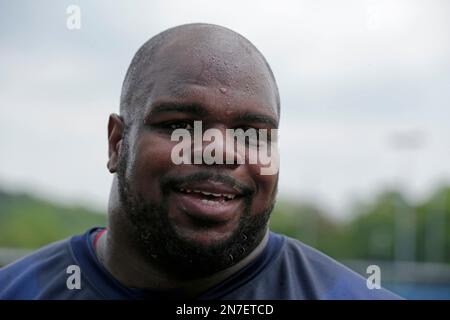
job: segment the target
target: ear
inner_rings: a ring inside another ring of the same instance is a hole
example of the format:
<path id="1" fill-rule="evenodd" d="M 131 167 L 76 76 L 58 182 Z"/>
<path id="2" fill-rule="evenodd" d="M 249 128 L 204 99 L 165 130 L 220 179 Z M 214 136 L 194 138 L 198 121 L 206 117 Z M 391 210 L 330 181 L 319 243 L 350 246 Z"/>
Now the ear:
<path id="1" fill-rule="evenodd" d="M 118 161 L 120 153 L 122 143 L 123 139 L 124 127 L 124 123 L 122 119 L 119 115 L 115 114 L 111 114 L 109 118 L 108 127 L 108 155 L 109 159 L 107 163 L 107 168 L 111 173 L 115 173 L 117 170 Z"/>

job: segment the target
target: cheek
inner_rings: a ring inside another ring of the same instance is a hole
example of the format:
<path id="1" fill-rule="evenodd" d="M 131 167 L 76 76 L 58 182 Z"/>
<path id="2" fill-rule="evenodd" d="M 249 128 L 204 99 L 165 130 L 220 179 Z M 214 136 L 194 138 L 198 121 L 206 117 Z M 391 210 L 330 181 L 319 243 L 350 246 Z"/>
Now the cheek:
<path id="1" fill-rule="evenodd" d="M 254 212 L 259 212 L 265 209 L 272 203 L 274 194 L 276 190 L 277 186 L 278 178 L 278 174 L 270 175 L 261 175 L 261 166 L 257 165 L 249 165 L 248 169 L 257 187 L 257 192 L 255 195 L 254 200 L 252 206 Z"/>
<path id="2" fill-rule="evenodd" d="M 133 179 L 142 193 L 151 193 L 155 195 L 160 193 L 160 178 L 170 170 L 174 165 L 171 160 L 171 151 L 174 144 L 170 139 L 148 134 L 149 135 L 143 135 L 139 140 L 135 150 L 135 156 L 132 173 Z"/>

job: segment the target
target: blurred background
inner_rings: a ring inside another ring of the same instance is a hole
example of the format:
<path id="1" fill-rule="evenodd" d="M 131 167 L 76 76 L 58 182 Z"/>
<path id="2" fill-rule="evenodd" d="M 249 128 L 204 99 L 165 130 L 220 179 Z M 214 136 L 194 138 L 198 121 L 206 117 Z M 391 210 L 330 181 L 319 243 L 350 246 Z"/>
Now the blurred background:
<path id="1" fill-rule="evenodd" d="M 167 28 L 186 23 L 201 22 L 219 24 L 239 32 L 255 44 L 266 57 L 277 78 L 282 101 L 280 135 L 281 162 L 279 200 L 271 221 L 272 229 L 299 239 L 317 248 L 367 277 L 366 268 L 373 263 L 381 267 L 381 284 L 408 299 L 450 299 L 450 1 L 388 0 L 226 1 L 129 1 L 120 3 L 108 1 L 0 1 L 0 266 L 50 242 L 83 232 L 89 227 L 105 225 L 107 200 L 112 177 L 107 170 L 107 121 L 109 113 L 118 112 L 121 86 L 126 70 L 136 50 L 149 38 Z M 78 12 L 80 25 L 71 20 Z"/>

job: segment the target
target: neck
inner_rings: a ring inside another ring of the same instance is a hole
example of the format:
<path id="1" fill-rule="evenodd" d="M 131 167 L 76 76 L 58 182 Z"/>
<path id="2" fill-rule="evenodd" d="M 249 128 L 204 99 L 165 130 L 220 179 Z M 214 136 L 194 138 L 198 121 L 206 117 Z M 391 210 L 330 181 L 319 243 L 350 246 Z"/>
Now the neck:
<path id="1" fill-rule="evenodd" d="M 151 264 L 145 259 L 133 248 L 124 247 L 117 239 L 114 239 L 114 232 L 107 232 L 98 240 L 96 250 L 97 255 L 100 261 L 105 267 L 119 282 L 128 287 L 134 288 L 157 289 L 182 289 L 189 296 L 194 297 L 224 280 L 244 267 L 254 260 L 263 250 L 268 241 L 269 233 L 267 228 L 265 235 L 262 240 L 254 250 L 243 259 L 234 265 L 228 268 L 211 275 L 194 279 L 180 279 L 176 275 L 165 272 L 159 268 Z"/>

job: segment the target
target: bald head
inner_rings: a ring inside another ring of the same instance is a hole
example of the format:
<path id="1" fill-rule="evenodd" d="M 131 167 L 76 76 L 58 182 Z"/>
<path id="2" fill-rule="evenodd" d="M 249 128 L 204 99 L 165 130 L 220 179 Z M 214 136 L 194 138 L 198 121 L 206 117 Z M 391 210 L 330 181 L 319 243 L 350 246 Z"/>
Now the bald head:
<path id="1" fill-rule="evenodd" d="M 233 31 L 220 26 L 208 24 L 189 24 L 179 26 L 163 31 L 146 42 L 136 53 L 127 72 L 123 85 L 121 97 L 120 111 L 127 124 L 139 117 L 140 112 L 146 109 L 151 103 L 153 92 L 162 86 L 170 87 L 172 96 L 183 96 L 183 82 L 201 86 L 214 84 L 220 87 L 236 89 L 249 96 L 258 96 L 266 98 L 267 104 L 275 108 L 278 115 L 280 106 L 278 90 L 272 71 L 266 60 L 256 47 L 244 37 Z"/>

